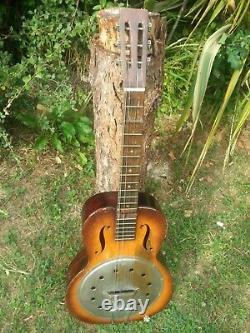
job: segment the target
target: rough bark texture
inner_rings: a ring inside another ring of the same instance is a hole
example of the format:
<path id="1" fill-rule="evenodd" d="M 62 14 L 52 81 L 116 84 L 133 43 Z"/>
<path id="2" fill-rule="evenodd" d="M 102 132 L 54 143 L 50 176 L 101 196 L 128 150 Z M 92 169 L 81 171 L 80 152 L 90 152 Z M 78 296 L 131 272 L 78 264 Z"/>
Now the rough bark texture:
<path id="1" fill-rule="evenodd" d="M 117 191 L 119 186 L 121 148 L 122 144 L 123 112 L 124 99 L 122 85 L 121 67 L 119 63 L 119 50 L 116 46 L 118 34 L 116 30 L 116 25 L 118 22 L 118 9 L 110 9 L 99 12 L 99 34 L 93 39 L 91 49 L 90 74 L 90 81 L 92 88 L 93 96 L 94 120 L 96 147 L 96 192 L 111 191 Z M 144 119 L 144 128 L 145 138 L 143 147 L 142 164 L 143 164 L 140 188 L 143 190 L 148 158 L 148 152 L 153 130 L 155 111 L 158 105 L 162 88 L 164 51 L 165 31 L 165 24 L 158 14 L 152 13 L 149 18 L 152 26 L 149 36 L 152 42 L 152 48 L 151 61 L 147 68 L 147 78 L 145 98 Z"/>

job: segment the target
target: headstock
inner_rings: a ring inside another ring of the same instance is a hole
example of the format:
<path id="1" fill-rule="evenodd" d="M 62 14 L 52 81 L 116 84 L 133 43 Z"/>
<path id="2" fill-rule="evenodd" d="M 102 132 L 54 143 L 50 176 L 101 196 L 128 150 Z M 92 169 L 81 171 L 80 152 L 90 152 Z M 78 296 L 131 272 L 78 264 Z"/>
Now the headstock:
<path id="1" fill-rule="evenodd" d="M 147 55 L 148 53 L 148 49 L 151 45 L 151 41 L 148 38 L 148 31 L 150 27 L 148 10 L 143 9 L 120 8 L 119 22 L 118 26 L 119 38 L 118 46 L 120 47 L 120 60 L 122 68 L 123 78 L 123 87 L 125 91 L 144 91 L 146 83 L 146 70 L 148 59 Z"/>

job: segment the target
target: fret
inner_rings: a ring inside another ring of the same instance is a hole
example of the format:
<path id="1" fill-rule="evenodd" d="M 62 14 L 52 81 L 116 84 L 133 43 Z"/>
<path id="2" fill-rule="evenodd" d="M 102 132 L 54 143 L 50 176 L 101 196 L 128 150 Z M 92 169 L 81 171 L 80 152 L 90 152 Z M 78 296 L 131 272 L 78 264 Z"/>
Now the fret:
<path id="1" fill-rule="evenodd" d="M 121 202 L 117 204 L 120 205 L 129 205 L 136 204 L 137 206 L 137 202 Z M 136 206 L 136 208 L 137 208 L 137 207 Z"/>
<path id="2" fill-rule="evenodd" d="M 144 106 L 142 105 L 134 106 L 136 105 L 126 105 L 125 108 L 133 108 L 131 109 L 136 108 L 144 108 Z"/>
<path id="3" fill-rule="evenodd" d="M 122 165 L 121 168 L 141 168 L 141 165 Z"/>
<path id="4" fill-rule="evenodd" d="M 133 145 L 129 145 L 125 144 L 124 146 L 123 144 L 123 147 L 128 148 L 141 148 L 141 145 L 135 145 L 137 144 Z"/>
<path id="5" fill-rule="evenodd" d="M 140 176 L 140 174 L 134 174 L 131 173 L 127 174 L 123 174 L 120 176 Z"/>
<path id="6" fill-rule="evenodd" d="M 144 134 L 142 133 L 124 133 L 125 136 L 141 136 Z"/>
<path id="7" fill-rule="evenodd" d="M 119 227 L 126 225 L 136 225 L 136 219 L 135 217 L 134 222 L 126 222 L 122 223 L 118 221 L 117 224 Z"/>
<path id="8" fill-rule="evenodd" d="M 132 240 L 136 238 L 134 237 L 124 237 L 120 238 L 115 238 L 115 240 Z"/>
<path id="9" fill-rule="evenodd" d="M 143 120 L 132 120 L 130 121 L 126 120 L 126 124 L 142 124 L 143 122 Z"/>
<path id="10" fill-rule="evenodd" d="M 127 225 L 124 229 L 124 230 L 117 231 L 120 232 L 126 231 L 129 232 L 134 231 L 136 229 L 136 225 L 132 226 L 134 227 L 127 227 Z"/>
<path id="11" fill-rule="evenodd" d="M 126 87 L 125 86 L 124 91 L 129 92 L 144 92 L 145 90 L 145 88 L 139 88 L 141 87 L 135 88 Z"/>
<path id="12" fill-rule="evenodd" d="M 136 189 L 123 189 L 120 191 L 125 192 L 138 192 L 138 190 Z"/>
<path id="13" fill-rule="evenodd" d="M 140 182 L 131 181 L 133 182 L 129 181 L 126 181 L 128 182 L 120 182 L 120 184 L 129 184 L 127 185 L 134 184 L 139 184 Z"/>
<path id="14" fill-rule="evenodd" d="M 122 157 L 124 158 L 141 158 L 141 156 L 127 155 L 125 156 Z"/>
<path id="15" fill-rule="evenodd" d="M 123 217 L 119 218 L 116 220 L 121 221 L 130 221 L 136 219 L 133 217 L 126 217 L 122 218 Z"/>

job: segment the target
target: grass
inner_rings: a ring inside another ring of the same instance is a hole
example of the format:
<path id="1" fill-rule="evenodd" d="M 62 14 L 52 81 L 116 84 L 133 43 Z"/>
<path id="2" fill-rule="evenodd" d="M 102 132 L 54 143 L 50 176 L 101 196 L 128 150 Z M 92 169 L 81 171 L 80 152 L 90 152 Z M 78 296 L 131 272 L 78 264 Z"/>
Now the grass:
<path id="1" fill-rule="evenodd" d="M 171 161 L 165 147 L 167 137 L 161 134 L 156 141 L 152 157 L 159 164 L 168 162 L 171 171 L 166 179 L 148 179 L 148 188 L 160 201 L 169 222 L 169 235 L 163 245 L 161 255 L 171 272 L 174 280 L 174 295 L 169 305 L 165 310 L 151 318 L 149 323 L 134 323 L 114 325 L 91 325 L 81 324 L 70 316 L 65 309 L 64 300 L 66 285 L 65 277 L 68 264 L 80 247 L 81 238 L 80 234 L 81 228 L 80 213 L 83 201 L 93 193 L 93 176 L 90 172 L 80 171 L 70 161 L 70 156 L 62 157 L 62 164 L 56 164 L 54 152 L 48 152 L 38 157 L 27 145 L 19 145 L 14 149 L 20 160 L 19 164 L 9 156 L 5 156 L 0 165 L 0 236 L 0 321 L 1 333 L 47 332 L 127 333 L 138 332 L 191 333 L 241 333 L 246 332 L 247 303 L 246 292 L 249 280 L 247 270 L 247 207 L 250 186 L 247 182 L 249 160 L 245 151 L 239 149 L 234 161 L 223 178 L 221 171 L 223 157 L 219 147 L 213 149 L 199 179 L 188 198 L 185 194 L 186 176 L 191 172 L 188 168 L 183 172 L 183 161 L 178 159 Z M 168 142 L 176 157 L 180 142 Z"/>

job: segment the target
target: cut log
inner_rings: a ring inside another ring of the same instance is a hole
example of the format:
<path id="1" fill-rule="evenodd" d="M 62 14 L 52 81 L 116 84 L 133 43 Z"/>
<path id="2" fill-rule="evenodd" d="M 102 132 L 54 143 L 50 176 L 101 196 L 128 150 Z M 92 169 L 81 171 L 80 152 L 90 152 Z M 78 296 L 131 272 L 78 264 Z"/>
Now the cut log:
<path id="1" fill-rule="evenodd" d="M 122 84 L 122 80 L 121 67 L 119 63 L 119 50 L 116 46 L 117 42 L 118 34 L 116 26 L 119 19 L 119 9 L 107 9 L 99 12 L 98 18 L 99 30 L 99 34 L 94 37 L 91 47 L 90 76 L 90 81 L 93 95 L 94 123 L 96 147 L 96 192 L 113 191 L 117 191 L 119 187 L 120 165 L 122 143 L 124 94 Z M 145 97 L 144 120 L 144 142 L 142 156 L 142 171 L 140 183 L 140 189 L 143 190 L 148 158 L 148 154 L 154 126 L 154 122 L 155 112 L 159 103 L 162 89 L 163 73 L 163 67 L 165 44 L 165 23 L 158 13 L 150 13 L 151 29 L 149 33 L 149 38 L 152 42 L 151 57 L 151 61 L 147 68 L 147 76 Z"/>

